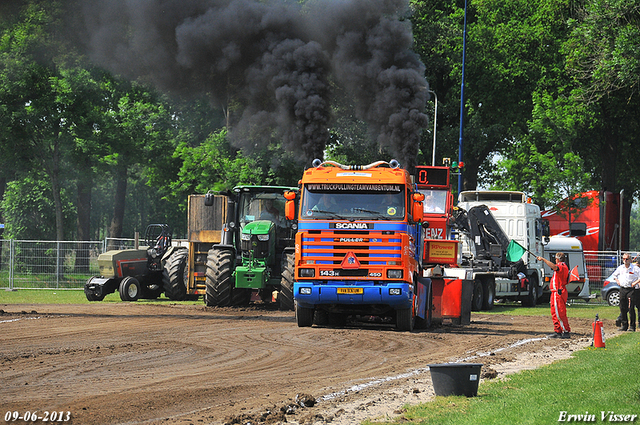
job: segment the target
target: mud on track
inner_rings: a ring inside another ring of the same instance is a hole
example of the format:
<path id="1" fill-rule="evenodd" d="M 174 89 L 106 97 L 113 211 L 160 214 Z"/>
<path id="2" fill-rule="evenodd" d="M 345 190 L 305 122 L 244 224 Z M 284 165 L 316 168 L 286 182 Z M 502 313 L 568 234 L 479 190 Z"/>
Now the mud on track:
<path id="1" fill-rule="evenodd" d="M 375 406 L 371 414 L 392 414 L 394 409 L 389 394 L 405 394 L 407 401 L 418 400 L 417 394 L 431 395 L 426 364 L 467 359 L 485 364 L 484 371 L 490 371 L 528 356 L 514 369 L 535 367 L 589 344 L 591 333 L 591 321 L 570 319 L 574 334 L 571 340 L 547 339 L 552 329 L 550 318 L 473 314 L 471 326 L 460 327 L 448 325 L 416 333 L 397 332 L 391 325 L 362 323 L 342 328 L 297 328 L 293 312 L 283 312 L 260 306 L 241 308 L 212 308 L 188 305 L 146 305 L 139 303 L 96 303 L 88 305 L 0 305 L 0 416 L 9 411 L 70 411 L 73 424 L 124 424 L 147 423 L 180 424 L 233 422 L 243 418 L 266 422 L 295 421 L 347 423 L 355 419 L 348 412 L 357 404 Z M 318 400 L 313 408 L 295 408 L 293 401 L 304 394 Z M 399 406 L 405 401 L 403 397 L 393 396 Z M 613 329 L 613 324 L 605 323 L 606 329 Z"/>

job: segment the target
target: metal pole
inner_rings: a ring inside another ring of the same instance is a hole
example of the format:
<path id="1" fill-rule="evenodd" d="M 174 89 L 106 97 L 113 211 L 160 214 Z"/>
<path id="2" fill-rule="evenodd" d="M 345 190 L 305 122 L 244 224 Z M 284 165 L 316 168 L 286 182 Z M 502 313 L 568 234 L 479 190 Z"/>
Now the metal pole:
<path id="1" fill-rule="evenodd" d="M 466 47 L 466 40 L 467 8 L 467 0 L 465 0 L 464 13 L 463 36 L 462 70 L 461 87 L 460 117 L 459 142 L 459 156 L 458 161 L 459 163 L 463 161 L 463 136 L 464 114 L 464 98 L 465 76 L 465 69 Z M 460 170 L 458 177 L 458 195 L 462 190 L 462 170 Z"/>
<path id="2" fill-rule="evenodd" d="M 10 238 L 10 242 L 9 275 L 9 290 L 13 291 L 14 289 L 14 240 Z"/>
<path id="3" fill-rule="evenodd" d="M 619 226 L 618 231 L 619 229 L 618 244 L 618 249 L 620 250 L 624 249 L 622 241 L 623 235 L 623 226 L 624 208 L 625 210 L 624 203 L 624 190 L 623 188 L 620 192 L 619 209 Z"/>
<path id="4" fill-rule="evenodd" d="M 432 166 L 435 166 L 436 148 L 436 130 L 437 116 L 438 102 L 436 93 L 430 90 L 428 92 L 433 94 L 435 99 L 434 102 L 435 102 L 434 113 L 433 137 L 433 143 L 432 162 Z"/>
<path id="5" fill-rule="evenodd" d="M 60 241 L 56 241 L 56 289 L 59 289 L 59 280 L 61 272 L 60 253 Z"/>

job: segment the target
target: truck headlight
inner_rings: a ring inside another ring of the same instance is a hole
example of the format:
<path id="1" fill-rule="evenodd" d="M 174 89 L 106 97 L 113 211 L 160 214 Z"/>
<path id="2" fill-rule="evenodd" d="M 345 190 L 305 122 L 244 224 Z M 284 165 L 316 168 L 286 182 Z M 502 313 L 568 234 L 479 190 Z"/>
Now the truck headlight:
<path id="1" fill-rule="evenodd" d="M 251 236 L 252 235 L 248 234 L 243 233 L 241 236 L 241 240 L 244 241 L 250 241 L 251 237 Z"/>
<path id="2" fill-rule="evenodd" d="M 389 295 L 401 295 L 402 291 L 400 288 L 389 288 Z"/>
<path id="3" fill-rule="evenodd" d="M 269 235 L 267 234 L 263 234 L 265 235 L 257 235 L 258 240 L 261 241 L 268 241 L 269 239 Z"/>
<path id="4" fill-rule="evenodd" d="M 299 271 L 299 277 L 304 277 L 311 278 L 315 277 L 315 269 L 311 268 L 300 268 Z"/>
<path id="5" fill-rule="evenodd" d="M 401 279 L 403 276 L 403 271 L 401 270 L 387 270 L 387 278 L 392 279 Z"/>
<path id="6" fill-rule="evenodd" d="M 299 293 L 302 295 L 311 295 L 312 291 L 312 288 L 308 287 L 300 287 L 299 289 Z"/>

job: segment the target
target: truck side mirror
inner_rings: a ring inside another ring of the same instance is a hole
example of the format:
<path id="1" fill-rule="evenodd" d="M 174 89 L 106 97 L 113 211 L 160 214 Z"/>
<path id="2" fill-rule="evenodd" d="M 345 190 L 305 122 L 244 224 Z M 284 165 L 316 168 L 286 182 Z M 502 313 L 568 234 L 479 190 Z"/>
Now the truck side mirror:
<path id="1" fill-rule="evenodd" d="M 285 204 L 285 216 L 287 220 L 294 220 L 295 218 L 295 202 L 292 200 L 287 200 Z"/>
<path id="2" fill-rule="evenodd" d="M 423 193 L 415 192 L 412 196 L 412 216 L 414 221 L 419 223 L 423 221 L 424 216 L 423 201 L 425 197 Z"/>
<path id="3" fill-rule="evenodd" d="M 296 195 L 294 191 L 288 191 L 284 193 L 285 200 L 286 198 L 287 200 L 285 204 L 285 216 L 287 220 L 294 220 L 295 218 L 295 199 Z"/>

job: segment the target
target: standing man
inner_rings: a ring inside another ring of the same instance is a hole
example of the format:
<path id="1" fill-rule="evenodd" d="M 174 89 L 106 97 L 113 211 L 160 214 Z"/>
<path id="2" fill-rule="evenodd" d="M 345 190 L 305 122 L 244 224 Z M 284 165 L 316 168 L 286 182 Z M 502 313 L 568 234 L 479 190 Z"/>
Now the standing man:
<path id="1" fill-rule="evenodd" d="M 631 257 L 628 253 L 624 253 L 622 258 L 623 262 L 612 274 L 612 278 L 617 282 L 620 287 L 620 314 L 621 324 L 620 331 L 636 331 L 636 320 L 634 288 L 640 288 L 640 268 L 631 262 Z"/>
<path id="2" fill-rule="evenodd" d="M 543 257 L 537 257 L 537 261 L 544 261 L 554 272 L 550 284 L 551 295 L 550 300 L 551 313 L 554 326 L 555 338 L 570 338 L 570 328 L 566 314 L 566 304 L 568 297 L 566 286 L 568 282 L 569 272 L 566 262 L 566 255 L 560 251 L 555 254 L 555 264 Z"/>

